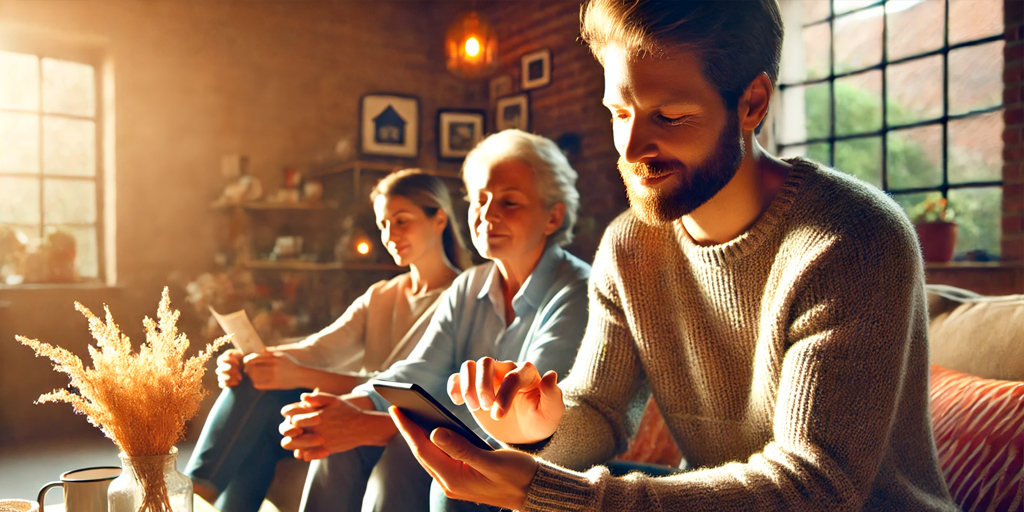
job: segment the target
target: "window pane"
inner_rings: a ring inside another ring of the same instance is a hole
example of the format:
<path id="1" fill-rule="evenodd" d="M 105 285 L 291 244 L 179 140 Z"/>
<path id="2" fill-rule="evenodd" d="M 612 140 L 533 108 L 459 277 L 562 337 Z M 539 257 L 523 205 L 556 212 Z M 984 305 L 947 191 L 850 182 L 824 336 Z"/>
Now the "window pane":
<path id="1" fill-rule="evenodd" d="M 95 116 L 95 86 L 94 69 L 90 65 L 74 62 L 44 58 L 42 62 L 43 70 L 43 108 L 45 112 L 85 116 Z"/>
<path id="2" fill-rule="evenodd" d="M 880 63 L 882 58 L 883 8 L 880 6 L 841 17 L 836 19 L 834 32 L 835 72 L 839 73 L 863 69 Z"/>
<path id="3" fill-rule="evenodd" d="M 881 72 L 876 70 L 845 77 L 835 81 L 836 135 L 846 135 L 869 132 L 881 129 L 882 125 L 881 106 Z"/>
<path id="4" fill-rule="evenodd" d="M 830 15 L 829 2 L 820 0 L 803 0 L 802 3 L 803 23 L 806 24 L 825 19 Z"/>
<path id="5" fill-rule="evenodd" d="M 879 0 L 833 0 L 834 12 L 837 14 L 846 12 L 879 2 Z"/>
<path id="6" fill-rule="evenodd" d="M 887 33 L 888 43 L 888 59 L 893 60 L 923 53 L 941 48 L 943 44 L 943 36 L 945 11 L 944 0 L 889 0 L 886 5 L 888 29 Z"/>
<path id="7" fill-rule="evenodd" d="M 829 53 L 830 43 L 830 31 L 828 23 L 820 23 L 803 29 L 803 34 L 806 71 L 803 78 L 808 79 L 822 78 L 828 76 L 830 71 L 830 57 Z"/>
<path id="8" fill-rule="evenodd" d="M 4 112 L 0 112 L 0 172 L 15 173 L 39 173 L 39 116 L 35 114 L 24 114 Z"/>
<path id="9" fill-rule="evenodd" d="M 949 54 L 949 108 L 950 114 L 957 114 L 1000 105 L 1002 101 L 1003 85 L 1003 56 L 1004 40 L 991 43 L 952 50 Z"/>
<path id="10" fill-rule="evenodd" d="M 943 98 L 942 55 L 935 56 L 914 60 L 888 67 L 887 76 L 887 117 L 889 125 L 898 125 L 939 118 L 942 114 Z"/>
<path id="11" fill-rule="evenodd" d="M 781 158 L 804 157 L 826 165 L 831 165 L 829 161 L 829 143 L 815 143 L 817 144 L 788 146 L 781 151 Z"/>
<path id="12" fill-rule="evenodd" d="M 911 219 L 913 221 L 914 208 L 926 200 L 936 195 L 941 196 L 939 192 L 935 191 L 933 192 L 920 192 L 901 194 L 897 193 L 892 195 L 893 199 L 899 204 Z"/>
<path id="13" fill-rule="evenodd" d="M 44 182 L 44 222 L 49 225 L 54 224 L 75 223 L 82 224 L 96 222 L 96 189 L 95 184 L 92 180 L 47 179 Z"/>
<path id="14" fill-rule="evenodd" d="M 857 177 L 866 182 L 881 188 L 881 137 L 868 137 L 835 142 L 835 168 Z"/>
<path id="15" fill-rule="evenodd" d="M 830 128 L 829 95 L 829 83 L 825 82 L 808 86 L 790 87 L 783 90 L 783 115 L 779 117 L 779 140 L 783 143 L 803 142 L 809 139 L 828 137 Z"/>
<path id="16" fill-rule="evenodd" d="M 942 184 L 941 148 L 942 144 L 942 126 L 938 124 L 889 132 L 887 142 L 887 163 L 888 187 L 894 189 L 938 186 Z"/>
<path id="17" fill-rule="evenodd" d="M 954 44 L 1004 33 L 1003 0 L 949 0 L 949 43 Z"/>
<path id="18" fill-rule="evenodd" d="M 94 176 L 96 172 L 96 145 L 95 122 L 91 121 L 50 116 L 44 116 L 43 122 L 44 128 L 44 148 L 43 163 L 44 173 L 81 176 Z"/>
<path id="19" fill-rule="evenodd" d="M 53 235 L 57 232 L 71 236 L 74 242 L 75 264 L 79 276 L 85 278 L 93 278 L 98 277 L 98 258 L 96 230 L 94 227 L 66 226 L 47 226 L 45 231 L 52 250 L 55 245 L 58 249 L 58 254 L 70 256 L 68 244 L 69 240 L 59 235 Z M 63 281 L 71 280 L 71 276 L 58 275 L 53 278 Z"/>
<path id="20" fill-rule="evenodd" d="M 39 187 L 39 180 L 35 178 L 7 177 L 0 177 L 0 224 L 40 224 Z"/>
<path id="21" fill-rule="evenodd" d="M 950 121 L 948 127 L 948 169 L 950 183 L 960 183 L 1001 179 L 1002 155 L 1003 144 L 1001 139 L 1004 128 L 1004 122 L 1001 110 L 981 115 Z"/>
<path id="22" fill-rule="evenodd" d="M 949 203 L 956 214 L 954 219 L 958 226 L 955 253 L 959 255 L 972 251 L 982 250 L 991 255 L 999 254 L 1001 221 L 1002 189 L 998 187 L 951 189 L 948 193 Z"/>
<path id="23" fill-rule="evenodd" d="M 39 59 L 33 55 L 0 51 L 0 108 L 31 110 L 36 111 L 39 107 Z"/>

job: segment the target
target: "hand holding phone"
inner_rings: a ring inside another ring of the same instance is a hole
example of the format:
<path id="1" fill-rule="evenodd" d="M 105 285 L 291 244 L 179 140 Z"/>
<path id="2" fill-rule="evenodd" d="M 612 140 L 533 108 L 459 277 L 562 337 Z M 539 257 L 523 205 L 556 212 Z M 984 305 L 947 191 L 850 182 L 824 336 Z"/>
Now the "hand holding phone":
<path id="1" fill-rule="evenodd" d="M 455 415 L 441 404 L 419 385 L 412 383 L 399 383 L 383 381 L 371 381 L 371 385 L 381 396 L 400 409 L 404 415 L 426 431 L 428 435 L 435 429 L 441 427 L 451 430 L 470 441 L 473 445 L 485 450 L 493 450 L 494 448 L 467 426 Z"/>

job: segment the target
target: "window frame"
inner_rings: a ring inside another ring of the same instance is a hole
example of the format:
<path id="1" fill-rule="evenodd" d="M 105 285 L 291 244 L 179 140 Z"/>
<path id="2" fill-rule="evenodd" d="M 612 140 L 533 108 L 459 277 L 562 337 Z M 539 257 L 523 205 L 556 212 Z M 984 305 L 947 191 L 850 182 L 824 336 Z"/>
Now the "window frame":
<path id="1" fill-rule="evenodd" d="M 73 227 L 94 227 L 96 235 L 97 276 L 84 277 L 74 282 L 45 284 L 63 286 L 109 284 L 112 271 L 107 248 L 108 230 L 113 226 L 108 226 L 107 203 L 108 157 L 105 153 L 107 132 L 106 117 L 109 106 L 105 101 L 107 54 L 100 45 L 81 42 L 54 40 L 43 35 L 31 34 L 17 34 L 12 38 L 0 41 L 0 51 L 34 55 L 39 59 L 39 103 L 35 110 L 23 110 L 0 107 L 0 112 L 37 115 L 39 120 L 39 174 L 16 173 L 0 171 L 0 177 L 36 178 L 39 184 L 39 207 L 40 217 L 39 232 L 33 236 L 45 237 L 46 217 L 44 198 L 46 178 L 95 182 L 95 198 L 96 218 L 93 224 L 79 223 L 64 223 Z M 60 174 L 46 174 L 43 166 L 44 138 L 44 125 L 43 120 L 45 116 L 92 121 L 95 126 L 95 174 L 91 176 L 79 176 Z M 93 68 L 94 103 L 95 111 L 92 117 L 58 113 L 46 113 L 43 109 L 43 70 L 42 61 L 47 58 L 89 65 Z M 34 284 L 8 285 L 0 282 L 0 287 L 15 288 Z"/>
<path id="2" fill-rule="evenodd" d="M 1005 110 L 1005 103 L 1001 94 L 998 105 L 951 115 L 949 111 L 949 53 L 956 50 L 1005 40 L 1003 32 L 950 45 L 949 41 L 950 13 L 950 0 L 942 0 L 944 12 L 942 46 L 937 49 L 916 53 L 893 60 L 889 60 L 889 11 L 886 7 L 888 0 L 878 0 L 837 14 L 834 1 L 829 0 L 829 16 L 800 25 L 801 32 L 811 27 L 827 23 L 829 28 L 829 71 L 825 77 L 778 84 L 780 95 L 788 88 L 829 83 L 829 132 L 827 137 L 806 137 L 801 141 L 781 143 L 776 137 L 776 147 L 779 154 L 787 148 L 803 146 L 808 148 L 814 144 L 828 144 L 829 166 L 835 166 L 836 142 L 876 137 L 880 138 L 881 154 L 881 189 L 892 195 L 934 192 L 940 192 L 943 198 L 947 198 L 950 189 L 1004 187 L 1003 179 L 949 183 L 949 122 L 972 118 Z M 888 67 L 908 62 L 921 60 L 942 54 L 942 112 L 939 117 L 902 124 L 890 124 L 888 117 Z M 890 132 L 935 125 L 942 126 L 941 147 L 941 169 L 942 183 L 936 186 L 901 188 L 889 187 L 888 152 L 888 136 Z M 881 129 L 853 134 L 836 135 L 836 80 L 876 70 L 881 72 Z M 877 64 L 836 74 L 835 33 L 836 20 L 878 7 L 882 8 L 881 60 Z"/>

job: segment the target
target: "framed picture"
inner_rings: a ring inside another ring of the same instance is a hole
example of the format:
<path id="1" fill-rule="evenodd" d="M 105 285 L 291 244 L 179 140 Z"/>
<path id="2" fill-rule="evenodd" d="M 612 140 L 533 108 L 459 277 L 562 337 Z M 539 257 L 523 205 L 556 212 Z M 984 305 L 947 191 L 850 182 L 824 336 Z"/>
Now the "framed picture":
<path id="1" fill-rule="evenodd" d="M 419 103 L 417 98 L 394 94 L 367 94 L 361 98 L 360 118 L 361 154 L 412 158 L 417 157 L 419 145 Z"/>
<path id="2" fill-rule="evenodd" d="M 529 102 L 529 98 L 527 94 L 520 94 L 497 99 L 496 106 L 495 127 L 497 131 L 513 128 L 519 129 L 525 131 L 529 131 L 530 121 Z"/>
<path id="3" fill-rule="evenodd" d="M 521 59 L 521 90 L 527 90 L 545 86 L 551 83 L 551 53 L 549 49 L 543 49 L 524 55 Z"/>
<path id="4" fill-rule="evenodd" d="M 485 112 L 473 110 L 440 110 L 438 114 L 438 128 L 439 158 L 444 159 L 463 159 L 468 153 L 483 137 L 485 118 Z"/>
<path id="5" fill-rule="evenodd" d="M 506 96 L 513 94 L 513 85 L 512 76 L 505 74 L 492 78 L 489 82 L 489 96 L 491 104 L 494 105 L 497 99 Z"/>

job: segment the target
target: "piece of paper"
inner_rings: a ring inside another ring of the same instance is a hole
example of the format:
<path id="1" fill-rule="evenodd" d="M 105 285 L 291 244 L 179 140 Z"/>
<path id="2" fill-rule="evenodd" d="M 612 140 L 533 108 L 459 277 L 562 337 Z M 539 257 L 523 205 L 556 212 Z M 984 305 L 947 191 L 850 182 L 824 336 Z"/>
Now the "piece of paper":
<path id="1" fill-rule="evenodd" d="M 219 314 L 210 306 L 210 311 L 223 330 L 228 334 L 233 334 L 232 341 L 235 347 L 241 351 L 246 355 L 253 353 L 259 353 L 265 351 L 265 346 L 245 312 L 241 310 L 224 315 Z"/>

